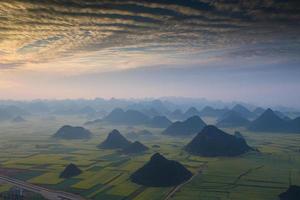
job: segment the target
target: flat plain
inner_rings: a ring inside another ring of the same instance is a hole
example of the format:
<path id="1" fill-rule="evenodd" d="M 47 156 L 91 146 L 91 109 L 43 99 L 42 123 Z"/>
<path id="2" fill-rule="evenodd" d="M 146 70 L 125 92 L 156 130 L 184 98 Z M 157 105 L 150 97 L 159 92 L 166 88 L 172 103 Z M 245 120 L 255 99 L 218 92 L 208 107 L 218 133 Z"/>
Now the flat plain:
<path id="1" fill-rule="evenodd" d="M 192 137 L 185 138 L 167 137 L 160 134 L 163 129 L 153 129 L 145 127 L 114 126 L 106 124 L 100 124 L 96 126 L 88 127 L 95 135 L 89 140 L 58 140 L 50 137 L 64 124 L 79 125 L 84 124 L 84 118 L 65 116 L 58 117 L 54 120 L 43 120 L 39 117 L 32 116 L 27 122 L 17 123 L 0 123 L 0 172 L 5 175 L 47 187 L 79 194 L 88 199 L 123 200 L 158 200 L 165 199 L 167 195 L 174 188 L 153 188 L 145 187 L 132 183 L 129 178 L 130 174 L 147 162 L 153 153 L 158 152 L 170 159 L 176 160 L 182 163 L 196 175 L 193 179 L 173 194 L 172 199 L 179 200 L 191 199 L 204 200 L 276 200 L 278 195 L 285 190 L 292 184 L 300 185 L 300 135 L 295 134 L 263 133 L 252 133 L 239 129 L 245 137 L 249 145 L 257 148 L 260 152 L 252 152 L 235 158 L 208 158 L 190 155 L 183 150 L 184 145 L 190 141 Z M 156 136 L 149 140 L 140 140 L 151 149 L 147 153 L 130 156 L 122 154 L 114 150 L 106 150 L 95 147 L 104 140 L 108 132 L 115 128 L 124 134 L 132 130 L 147 129 Z M 74 163 L 84 172 L 76 177 L 68 179 L 60 179 L 58 174 L 70 163 Z M 6 191 L 12 186 L 0 183 L 0 192 Z M 236 129 L 225 129 L 228 133 L 233 133 Z"/>

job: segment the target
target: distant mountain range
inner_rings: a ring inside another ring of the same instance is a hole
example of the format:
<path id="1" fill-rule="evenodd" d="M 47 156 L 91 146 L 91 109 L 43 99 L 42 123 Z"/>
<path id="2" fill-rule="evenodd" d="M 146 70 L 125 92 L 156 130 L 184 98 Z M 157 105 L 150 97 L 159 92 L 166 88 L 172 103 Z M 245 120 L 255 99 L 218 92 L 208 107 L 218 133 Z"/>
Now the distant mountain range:
<path id="1" fill-rule="evenodd" d="M 174 111 L 170 113 L 169 117 L 172 119 L 180 120 L 184 120 L 193 116 L 206 117 L 219 117 L 226 113 L 229 110 L 227 109 L 215 109 L 209 106 L 205 106 L 200 112 L 197 108 L 193 107 L 191 107 L 184 112 L 183 112 L 179 109 L 177 109 Z"/>
<path id="2" fill-rule="evenodd" d="M 12 120 L 13 123 L 19 123 L 27 121 L 23 118 L 24 117 L 18 116 L 13 119 Z"/>
<path id="3" fill-rule="evenodd" d="M 145 124 L 149 122 L 150 118 L 141 112 L 134 110 L 130 110 L 124 111 L 124 110 L 120 108 L 116 108 L 105 117 L 103 118 L 103 122 L 104 121 L 117 124 L 137 125 L 141 124 Z"/>
<path id="4" fill-rule="evenodd" d="M 256 117 L 256 115 L 252 112 L 250 111 L 245 107 L 239 104 L 238 104 L 234 106 L 231 110 L 237 113 L 241 116 L 246 119 L 250 119 Z"/>
<path id="5" fill-rule="evenodd" d="M 202 128 L 206 126 L 205 122 L 198 116 L 193 116 L 184 121 L 178 121 L 173 123 L 161 133 L 174 136 L 183 136 L 196 134 L 202 130 Z"/>
<path id="6" fill-rule="evenodd" d="M 114 98 L 108 99 L 97 98 L 93 99 L 76 99 L 54 100 L 44 100 L 20 101 L 0 100 L 0 110 L 9 106 L 13 106 L 18 108 L 31 114 L 44 114 L 48 113 L 54 114 L 87 115 L 97 117 L 102 117 L 113 109 L 116 108 L 121 108 L 125 110 L 136 110 L 141 112 L 151 118 L 155 116 L 165 116 L 171 119 L 184 120 L 192 115 L 186 116 L 186 118 L 172 118 L 170 114 L 177 109 L 182 111 L 183 114 L 189 114 L 188 110 L 191 108 L 196 108 L 202 115 L 200 117 L 212 115 L 219 118 L 222 114 L 222 110 L 228 111 L 228 108 L 232 108 L 236 105 L 241 105 L 251 111 L 257 116 L 262 114 L 261 108 L 259 109 L 255 109 L 256 106 L 243 103 L 237 103 L 231 102 L 225 103 L 221 101 L 211 101 L 201 98 L 199 98 L 164 97 L 157 99 L 118 99 Z M 300 116 L 299 110 L 298 110 L 281 106 L 279 107 L 275 107 L 274 110 L 278 110 L 284 114 L 289 113 L 288 115 L 294 118 L 296 116 Z M 19 115 L 23 116 L 23 114 L 17 113 L 13 116 Z M 96 111 L 96 115 L 92 114 Z M 194 115 L 198 115 L 195 113 L 191 113 Z"/>
<path id="7" fill-rule="evenodd" d="M 167 117 L 163 116 L 156 116 L 152 118 L 147 122 L 148 127 L 149 126 L 155 128 L 165 128 L 172 124 L 172 123 Z"/>
<path id="8" fill-rule="evenodd" d="M 84 124 L 87 125 L 91 125 L 96 124 L 102 122 L 106 122 L 114 124 L 127 125 L 145 125 L 150 127 L 159 128 L 165 128 L 169 126 L 172 123 L 167 117 L 163 116 L 156 116 L 152 118 L 149 117 L 143 113 L 139 111 L 134 110 L 130 110 L 124 111 L 124 110 L 120 108 L 115 108 L 117 109 L 112 110 L 109 114 L 102 119 L 100 120 L 98 119 L 93 121 L 89 121 Z"/>
<path id="9" fill-rule="evenodd" d="M 10 105 L 11 106 L 6 106 L 0 107 L 0 121 L 9 120 L 13 120 L 15 118 L 29 115 L 31 114 L 27 111 L 16 106 Z"/>
<path id="10" fill-rule="evenodd" d="M 300 117 L 297 118 L 293 120 L 289 119 L 285 119 L 278 116 L 273 110 L 269 109 L 267 109 L 264 113 L 259 116 L 258 118 L 251 122 L 248 128 L 250 131 L 261 132 L 285 132 L 296 133 L 300 133 Z"/>
<path id="11" fill-rule="evenodd" d="M 170 117 L 172 119 L 178 120 L 182 120 L 184 117 L 184 113 L 179 109 L 177 109 L 175 110 L 168 115 L 168 117 Z"/>
<path id="12" fill-rule="evenodd" d="M 201 116 L 211 117 L 215 117 L 219 118 L 219 117 L 224 115 L 225 113 L 229 111 L 229 109 L 228 108 L 218 109 L 213 108 L 209 106 L 204 107 L 201 111 Z"/>
<path id="13" fill-rule="evenodd" d="M 246 118 L 244 117 L 239 113 L 235 111 L 231 110 L 232 111 L 228 111 L 221 119 L 219 119 L 216 125 L 219 127 L 242 127 L 246 126 L 251 122 Z"/>

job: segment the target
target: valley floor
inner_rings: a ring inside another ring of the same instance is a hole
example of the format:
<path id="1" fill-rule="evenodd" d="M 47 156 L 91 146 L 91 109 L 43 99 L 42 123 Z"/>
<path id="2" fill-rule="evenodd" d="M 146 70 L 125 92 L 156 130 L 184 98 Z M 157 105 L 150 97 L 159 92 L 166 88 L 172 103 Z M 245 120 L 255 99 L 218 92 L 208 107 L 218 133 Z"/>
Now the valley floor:
<path id="1" fill-rule="evenodd" d="M 52 189 L 78 194 L 88 199 L 123 200 L 160 200 L 164 199 L 187 200 L 276 200 L 278 195 L 287 189 L 290 184 L 300 185 L 300 135 L 292 134 L 252 133 L 241 130 L 250 145 L 259 149 L 260 153 L 254 152 L 233 158 L 207 158 L 189 155 L 181 149 L 192 138 L 171 138 L 160 135 L 161 129 L 147 129 L 154 133 L 155 137 L 150 140 L 141 140 L 151 149 L 147 153 L 133 156 L 122 155 L 112 150 L 101 150 L 96 147 L 106 136 L 111 129 L 118 128 L 122 134 L 128 132 L 134 127 L 104 125 L 90 128 L 95 135 L 91 140 L 70 141 L 55 140 L 50 137 L 61 126 L 65 124 L 76 125 L 82 125 L 83 120 L 79 118 L 67 118 L 62 117 L 54 120 L 45 121 L 33 118 L 29 122 L 17 124 L 0 123 L 0 174 Z M 170 159 L 178 160 L 193 172 L 199 174 L 174 192 L 174 188 L 151 188 L 140 186 L 129 181 L 130 174 L 147 162 L 154 152 L 159 152 Z M 80 176 L 65 180 L 59 178 L 59 174 L 68 163 L 74 163 L 84 171 Z M 9 190 L 11 185 L 4 183 L 0 183 L 0 192 Z M 137 127 L 142 130 L 146 127 Z M 226 130 L 231 133 L 235 130 Z M 154 148 L 153 145 L 160 145 Z"/>

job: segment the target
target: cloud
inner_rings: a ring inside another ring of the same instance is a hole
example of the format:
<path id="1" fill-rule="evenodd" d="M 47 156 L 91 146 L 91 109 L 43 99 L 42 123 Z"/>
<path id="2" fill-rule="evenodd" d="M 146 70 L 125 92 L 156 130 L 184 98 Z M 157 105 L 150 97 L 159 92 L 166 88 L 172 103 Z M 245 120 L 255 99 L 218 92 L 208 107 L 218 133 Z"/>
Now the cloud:
<path id="1" fill-rule="evenodd" d="M 232 1 L 224 0 L 146 0 L 67 0 L 63 1 L 53 0 L 5 0 L 0 2 L 1 19 L 0 24 L 0 69 L 30 64 L 50 62 L 54 63 L 69 57 L 69 61 L 82 59 L 97 58 L 105 63 L 108 58 L 135 53 L 152 55 L 161 54 L 168 57 L 187 54 L 188 58 L 189 52 L 201 54 L 209 52 L 230 49 L 239 50 L 235 52 L 229 51 L 225 56 L 238 55 L 258 55 L 275 55 L 296 56 L 288 53 L 294 51 L 299 52 L 300 8 L 298 1 L 292 0 L 285 1 L 275 0 L 236 0 Z M 293 47 L 291 50 L 287 48 L 291 43 Z"/>

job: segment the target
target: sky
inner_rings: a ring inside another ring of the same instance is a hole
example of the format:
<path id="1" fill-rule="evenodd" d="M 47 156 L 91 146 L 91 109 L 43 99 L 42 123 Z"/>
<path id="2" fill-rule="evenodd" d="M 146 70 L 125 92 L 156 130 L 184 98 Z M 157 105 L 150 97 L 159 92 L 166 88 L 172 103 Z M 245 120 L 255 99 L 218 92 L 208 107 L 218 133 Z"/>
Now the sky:
<path id="1" fill-rule="evenodd" d="M 122 98 L 135 98 L 173 96 L 195 97 L 228 101 L 242 101 L 266 105 L 279 105 L 300 107 L 300 5 L 299 0 L 147 0 L 1 0 L 0 5 L 0 99 L 47 99 L 111 97 Z"/>

